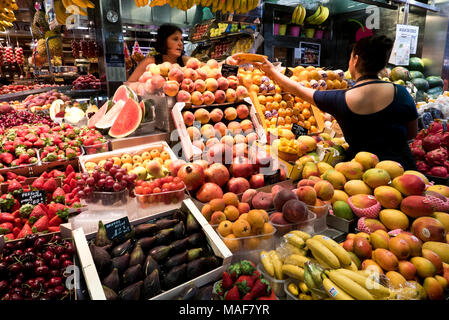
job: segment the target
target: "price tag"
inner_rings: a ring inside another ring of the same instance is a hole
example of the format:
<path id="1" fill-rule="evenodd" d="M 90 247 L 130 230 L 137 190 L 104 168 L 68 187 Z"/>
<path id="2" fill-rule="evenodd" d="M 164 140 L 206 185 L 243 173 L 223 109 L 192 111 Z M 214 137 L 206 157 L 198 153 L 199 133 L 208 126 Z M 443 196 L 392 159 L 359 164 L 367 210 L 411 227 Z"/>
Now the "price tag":
<path id="1" fill-rule="evenodd" d="M 22 205 L 29 204 L 36 205 L 47 202 L 46 201 L 46 195 L 45 191 L 41 190 L 36 191 L 24 192 L 21 194 L 20 203 Z"/>
<path id="2" fill-rule="evenodd" d="M 293 135 L 294 133 L 297 139 L 300 136 L 306 135 L 308 134 L 308 130 L 307 129 L 303 127 L 298 125 L 299 124 L 293 124 L 292 129 Z"/>
<path id="3" fill-rule="evenodd" d="M 223 77 L 233 76 L 237 76 L 238 74 L 239 67 L 237 66 L 227 64 L 223 64 L 222 67 L 221 72 Z"/>
<path id="4" fill-rule="evenodd" d="M 124 217 L 122 218 L 109 223 L 105 224 L 105 228 L 107 233 L 107 237 L 111 240 L 112 240 L 116 238 L 121 238 L 123 237 L 130 232 L 131 232 L 131 226 L 128 217 Z"/>
<path id="5" fill-rule="evenodd" d="M 270 175 L 264 175 L 264 182 L 265 186 L 270 185 L 276 184 L 276 183 L 280 182 L 281 174 L 280 169 L 278 169 L 274 174 Z"/>
<path id="6" fill-rule="evenodd" d="M 285 75 L 286 77 L 290 77 L 293 76 L 293 72 L 290 70 L 291 69 L 287 67 L 285 71 Z"/>

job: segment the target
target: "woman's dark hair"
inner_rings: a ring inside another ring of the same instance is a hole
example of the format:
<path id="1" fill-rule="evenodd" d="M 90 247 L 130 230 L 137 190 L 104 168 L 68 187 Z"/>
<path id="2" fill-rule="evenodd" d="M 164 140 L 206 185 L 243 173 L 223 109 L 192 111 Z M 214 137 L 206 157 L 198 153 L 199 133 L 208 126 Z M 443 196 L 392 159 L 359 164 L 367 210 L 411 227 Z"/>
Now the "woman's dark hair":
<path id="1" fill-rule="evenodd" d="M 173 34 L 178 31 L 182 34 L 182 30 L 178 27 L 176 25 L 170 24 L 164 24 L 159 27 L 156 38 L 156 43 L 155 41 L 154 47 L 157 52 L 161 54 L 166 54 L 167 52 L 167 38 Z"/>
<path id="2" fill-rule="evenodd" d="M 385 36 L 371 36 L 362 39 L 357 42 L 354 46 L 353 50 L 353 54 L 359 56 L 361 69 L 359 72 L 366 74 L 376 74 L 383 69 L 386 65 L 390 56 L 391 51 L 393 47 L 393 41 Z"/>

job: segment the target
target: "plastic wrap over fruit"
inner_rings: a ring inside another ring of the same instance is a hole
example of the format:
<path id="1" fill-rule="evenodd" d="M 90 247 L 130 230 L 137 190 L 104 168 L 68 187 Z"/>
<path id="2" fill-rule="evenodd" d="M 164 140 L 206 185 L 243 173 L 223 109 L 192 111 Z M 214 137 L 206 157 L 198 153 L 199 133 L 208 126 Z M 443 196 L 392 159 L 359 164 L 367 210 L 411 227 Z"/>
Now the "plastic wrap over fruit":
<path id="1" fill-rule="evenodd" d="M 389 288 L 391 292 L 390 296 L 387 300 L 421 300 L 421 295 L 420 290 L 416 283 L 410 282 L 405 282 L 404 284 L 400 284 L 396 286 L 392 285 L 391 281 L 388 281 Z"/>
<path id="2" fill-rule="evenodd" d="M 320 265 L 310 261 L 305 262 L 304 275 L 304 281 L 310 291 L 320 299 L 325 299 L 329 297 L 323 285 L 322 275 L 325 269 Z"/>

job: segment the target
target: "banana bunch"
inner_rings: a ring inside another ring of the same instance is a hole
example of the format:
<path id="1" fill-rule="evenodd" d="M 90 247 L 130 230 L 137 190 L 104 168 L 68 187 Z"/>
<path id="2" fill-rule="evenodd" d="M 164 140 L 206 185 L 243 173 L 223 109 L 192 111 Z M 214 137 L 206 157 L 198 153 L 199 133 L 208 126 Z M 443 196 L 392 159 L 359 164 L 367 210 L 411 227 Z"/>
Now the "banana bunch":
<path id="1" fill-rule="evenodd" d="M 281 257 L 277 251 L 273 250 L 272 250 L 268 252 L 264 250 L 263 249 L 260 253 L 260 259 L 265 270 L 268 274 L 269 276 L 278 280 L 284 280 L 283 269 L 283 262 Z"/>
<path id="2" fill-rule="evenodd" d="M 307 248 L 310 249 L 311 252 L 316 261 L 322 266 L 326 268 L 332 269 L 345 268 L 353 270 L 357 270 L 357 267 L 350 257 L 352 256 L 337 243 L 333 240 L 325 236 L 321 235 L 316 235 L 306 241 Z"/>
<path id="3" fill-rule="evenodd" d="M 135 3 L 137 7 L 143 7 L 148 5 L 149 1 L 150 0 L 134 0 Z M 163 5 L 165 4 L 160 4 Z M 154 4 L 153 6 L 155 6 Z"/>
<path id="4" fill-rule="evenodd" d="M 287 289 L 292 295 L 299 298 L 299 300 L 313 300 L 314 298 L 311 294 L 311 293 L 307 286 L 304 282 L 299 282 L 298 286 L 293 282 L 292 282 L 288 284 Z"/>
<path id="5" fill-rule="evenodd" d="M 95 8 L 95 6 L 91 1 L 87 0 L 64 0 L 63 3 L 64 3 L 64 7 L 66 8 L 71 5 L 77 6 L 84 9 L 91 8 Z"/>
<path id="6" fill-rule="evenodd" d="M 322 283 L 328 295 L 335 300 L 384 300 L 389 298 L 392 293 L 389 288 L 382 285 L 378 282 L 366 272 L 357 272 L 346 269 L 337 269 L 335 270 L 328 270 L 324 271 Z"/>
<path id="7" fill-rule="evenodd" d="M 306 20 L 307 23 L 313 25 L 320 25 L 326 21 L 328 19 L 330 12 L 328 8 L 321 5 L 320 5 L 316 11 L 312 16 L 309 16 Z"/>
<path id="8" fill-rule="evenodd" d="M 181 10 L 185 11 L 189 9 L 195 5 L 200 5 L 204 7 L 210 7 L 212 12 L 220 11 L 223 13 L 239 13 L 243 14 L 248 12 L 256 8 L 259 4 L 259 0 L 151 0 L 150 7 L 161 6 L 169 4 L 171 8 L 177 8 Z M 138 7 L 144 6 L 148 4 L 148 0 L 134 0 Z"/>
<path id="9" fill-rule="evenodd" d="M 12 22 L 16 21 L 16 16 L 15 18 L 14 10 L 18 10 L 18 7 L 15 0 L 4 0 L 0 1 L 0 31 L 4 31 L 7 29 L 5 28 L 10 28 L 13 26 Z"/>
<path id="10" fill-rule="evenodd" d="M 316 299 L 323 299 L 327 298 L 327 294 L 324 290 L 323 284 L 323 280 L 322 276 L 324 272 L 324 268 L 320 265 L 312 261 L 307 261 L 304 266 L 305 271 L 303 285 L 300 281 L 300 288 L 303 287 L 302 291 L 305 293 L 304 291 L 308 292 Z"/>
<path id="11" fill-rule="evenodd" d="M 58 0 L 54 2 L 56 18 L 60 25 L 65 25 L 68 18 L 72 15 L 78 15 L 87 16 L 87 8 L 95 8 L 95 5 L 91 1 L 87 0 Z"/>
<path id="12" fill-rule="evenodd" d="M 293 24 L 302 25 L 304 22 L 306 15 L 306 9 L 300 4 L 296 7 L 292 16 L 291 23 Z"/>

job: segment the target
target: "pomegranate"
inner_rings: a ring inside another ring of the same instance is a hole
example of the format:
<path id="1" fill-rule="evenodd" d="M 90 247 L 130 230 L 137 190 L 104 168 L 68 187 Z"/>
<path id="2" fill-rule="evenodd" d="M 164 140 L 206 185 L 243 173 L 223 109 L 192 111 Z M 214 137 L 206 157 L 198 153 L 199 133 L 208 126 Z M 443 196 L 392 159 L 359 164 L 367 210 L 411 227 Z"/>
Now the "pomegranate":
<path id="1" fill-rule="evenodd" d="M 246 157 L 240 156 L 241 157 L 237 157 L 234 159 L 230 169 L 231 174 L 235 177 L 241 177 L 246 178 L 251 176 L 254 170 L 253 166 Z"/>
<path id="2" fill-rule="evenodd" d="M 182 166 L 177 173 L 177 176 L 182 179 L 182 180 L 186 186 L 187 190 L 193 191 L 199 188 L 205 181 L 205 176 L 203 167 L 197 164 L 190 163 Z"/>
<path id="3" fill-rule="evenodd" d="M 207 153 L 207 160 L 211 163 L 231 164 L 232 162 L 233 152 L 232 148 L 228 145 L 223 144 L 219 143 L 214 145 L 210 148 L 209 149 Z"/>
<path id="4" fill-rule="evenodd" d="M 196 198 L 200 201 L 204 203 L 206 203 L 214 199 L 222 199 L 223 195 L 223 191 L 222 191 L 221 187 L 214 183 L 208 182 L 204 184 L 203 184 L 199 190 L 197 191 Z"/>
<path id="5" fill-rule="evenodd" d="M 207 182 L 211 182 L 216 184 L 220 186 L 221 187 L 225 185 L 229 180 L 230 179 L 230 175 L 228 169 L 223 164 L 217 163 L 215 163 L 205 170 L 206 180 Z"/>
<path id="6" fill-rule="evenodd" d="M 262 174 L 254 174 L 256 175 L 252 175 L 249 181 L 250 183 L 251 188 L 256 189 L 264 187 L 265 183 L 264 179 L 264 175 Z"/>
<path id="7" fill-rule="evenodd" d="M 176 177 L 180 168 L 187 163 L 184 160 L 180 159 L 177 160 L 173 161 L 169 164 L 169 169 L 171 176 L 172 176 Z"/>
<path id="8" fill-rule="evenodd" d="M 231 178 L 228 183 L 227 186 L 228 191 L 237 194 L 241 194 L 245 192 L 246 190 L 250 189 L 250 185 L 248 181 L 245 178 L 239 177 L 235 178 Z"/>
<path id="9" fill-rule="evenodd" d="M 192 163 L 200 165 L 202 167 L 203 167 L 204 170 L 208 169 L 209 165 L 209 162 L 205 160 L 201 160 L 203 159 L 200 160 L 196 160 Z"/>

